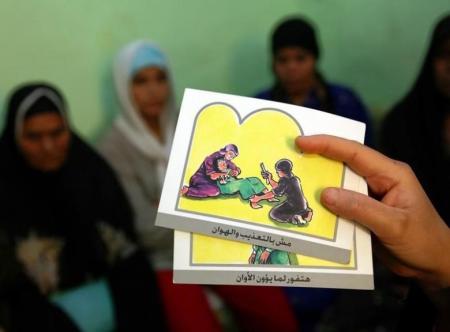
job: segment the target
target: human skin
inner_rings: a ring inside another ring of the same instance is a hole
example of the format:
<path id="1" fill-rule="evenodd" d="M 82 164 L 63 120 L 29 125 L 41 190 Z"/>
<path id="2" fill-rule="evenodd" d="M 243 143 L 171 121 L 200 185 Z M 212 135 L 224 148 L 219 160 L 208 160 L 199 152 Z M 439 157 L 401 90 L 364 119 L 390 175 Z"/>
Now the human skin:
<path id="1" fill-rule="evenodd" d="M 335 214 L 357 222 L 371 230 L 376 237 L 375 247 L 377 256 L 395 273 L 401 276 L 417 279 L 426 289 L 431 291 L 450 287 L 450 230 L 434 208 L 412 170 L 407 164 L 391 159 L 376 151 L 356 142 L 327 135 L 299 136 L 295 142 L 298 148 L 305 153 L 319 154 L 332 159 L 341 161 L 358 174 L 365 178 L 372 193 L 372 197 L 340 188 L 325 188 L 321 194 L 321 201 L 324 206 Z"/>
<path id="2" fill-rule="evenodd" d="M 140 115 L 149 129 L 162 141 L 163 137 L 162 129 L 160 125 L 160 117 L 164 111 L 169 99 L 171 91 L 169 81 L 166 72 L 160 68 L 151 66 L 139 70 L 134 76 L 130 84 L 130 94 L 134 104 Z"/>
<path id="3" fill-rule="evenodd" d="M 293 102 L 299 105 L 303 104 L 310 90 L 316 83 L 316 59 L 312 53 L 305 49 L 295 46 L 290 46 L 279 49 L 274 56 L 272 66 L 274 75 L 285 90 Z"/>

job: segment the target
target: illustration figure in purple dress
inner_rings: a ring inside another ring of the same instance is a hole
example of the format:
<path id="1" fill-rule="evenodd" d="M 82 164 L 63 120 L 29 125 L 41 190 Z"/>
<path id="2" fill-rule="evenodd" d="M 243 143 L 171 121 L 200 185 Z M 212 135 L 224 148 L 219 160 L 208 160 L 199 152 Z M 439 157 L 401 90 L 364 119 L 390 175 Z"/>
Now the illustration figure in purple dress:
<path id="1" fill-rule="evenodd" d="M 217 182 L 224 174 L 217 169 L 217 163 L 219 159 L 223 159 L 227 163 L 226 168 L 230 170 L 229 175 L 234 176 L 234 177 L 240 174 L 240 169 L 231 161 L 239 154 L 238 147 L 233 144 L 228 144 L 223 148 L 206 157 L 196 172 L 190 179 L 189 186 L 183 186 L 181 193 L 183 196 L 199 198 L 214 197 L 219 195 L 220 191 Z"/>

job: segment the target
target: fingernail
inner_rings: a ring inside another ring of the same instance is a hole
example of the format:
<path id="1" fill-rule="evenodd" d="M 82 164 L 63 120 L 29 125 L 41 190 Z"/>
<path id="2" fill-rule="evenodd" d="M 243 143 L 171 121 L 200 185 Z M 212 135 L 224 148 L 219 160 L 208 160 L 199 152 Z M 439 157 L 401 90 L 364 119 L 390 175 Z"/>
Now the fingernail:
<path id="1" fill-rule="evenodd" d="M 323 191 L 322 196 L 323 202 L 327 205 L 335 205 L 336 202 L 338 198 L 338 190 L 334 188 L 328 188 Z"/>

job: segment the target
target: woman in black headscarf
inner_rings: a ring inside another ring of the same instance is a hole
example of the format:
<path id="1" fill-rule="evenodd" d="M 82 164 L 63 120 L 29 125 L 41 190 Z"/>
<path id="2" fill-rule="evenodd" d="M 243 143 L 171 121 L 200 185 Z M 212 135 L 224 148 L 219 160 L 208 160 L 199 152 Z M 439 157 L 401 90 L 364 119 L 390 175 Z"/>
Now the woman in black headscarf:
<path id="1" fill-rule="evenodd" d="M 381 150 L 391 157 L 408 163 L 413 169 L 428 195 L 442 218 L 450 226 L 450 202 L 449 198 L 450 178 L 450 34 L 450 15 L 446 15 L 438 23 L 434 29 L 430 45 L 419 75 L 410 91 L 389 113 L 383 121 L 381 133 Z M 412 330 L 431 331 L 435 320 L 436 314 L 434 307 L 418 286 L 412 285 L 399 330 L 406 331 Z M 449 256 L 450 252 L 441 254 Z"/>
<path id="2" fill-rule="evenodd" d="M 49 331 L 74 330 L 84 327 L 85 322 L 72 322 L 68 317 L 75 318 L 68 307 L 60 304 L 68 301 L 48 301 L 57 294 L 59 299 L 84 285 L 104 281 L 103 295 L 110 296 L 114 320 L 110 325 L 120 331 L 130 331 L 164 325 L 151 268 L 134 243 L 135 239 L 132 212 L 124 194 L 113 172 L 103 159 L 71 131 L 65 102 L 58 90 L 48 84 L 27 84 L 15 90 L 9 101 L 5 128 L 0 138 L 0 199 L 2 206 L 0 213 L 0 245 L 6 249 L 0 257 L 0 296 L 3 319 L 0 326 L 5 325 L 8 331 L 39 329 Z M 93 301 L 96 309 L 98 299 L 94 290 L 94 297 L 87 298 L 83 305 Z M 57 304 L 68 312 L 67 316 L 52 302 Z"/>
<path id="3" fill-rule="evenodd" d="M 381 135 L 381 148 L 383 152 L 396 159 L 404 161 L 411 165 L 431 200 L 443 219 L 450 225 L 450 203 L 449 199 L 450 177 L 450 43 L 450 15 L 446 15 L 435 27 L 429 48 L 417 80 L 410 91 L 394 108 L 387 116 L 383 123 Z"/>

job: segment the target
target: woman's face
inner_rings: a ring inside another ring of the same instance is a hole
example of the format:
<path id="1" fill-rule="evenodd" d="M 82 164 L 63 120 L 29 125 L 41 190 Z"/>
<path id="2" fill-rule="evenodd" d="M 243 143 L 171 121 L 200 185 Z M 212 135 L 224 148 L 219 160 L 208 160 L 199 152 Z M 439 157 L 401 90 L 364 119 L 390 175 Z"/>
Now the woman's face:
<path id="1" fill-rule="evenodd" d="M 140 70 L 133 78 L 131 84 L 131 96 L 135 106 L 145 120 L 153 119 L 159 117 L 164 110 L 169 98 L 170 93 L 170 89 L 167 75 L 165 71 L 156 67 L 148 67 Z"/>
<path id="2" fill-rule="evenodd" d="M 66 123 L 60 114 L 50 112 L 34 115 L 25 119 L 23 124 L 21 136 L 18 139 L 19 148 L 28 164 L 35 169 L 45 172 L 55 171 L 62 167 L 67 157 L 71 135 Z"/>
<path id="3" fill-rule="evenodd" d="M 234 151 L 228 150 L 230 151 L 226 151 L 224 157 L 225 155 L 225 159 L 227 160 L 231 160 L 235 158 L 236 157 L 236 153 Z"/>
<path id="4" fill-rule="evenodd" d="M 450 98 L 450 39 L 447 39 L 441 46 L 439 53 L 435 58 L 433 62 L 434 74 L 436 85 L 440 92 L 448 98 Z"/>
<path id="5" fill-rule="evenodd" d="M 310 89 L 315 80 L 316 64 L 316 59 L 312 53 L 300 47 L 284 47 L 277 51 L 273 60 L 273 70 L 276 77 L 288 94 L 292 95 Z"/>

